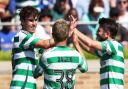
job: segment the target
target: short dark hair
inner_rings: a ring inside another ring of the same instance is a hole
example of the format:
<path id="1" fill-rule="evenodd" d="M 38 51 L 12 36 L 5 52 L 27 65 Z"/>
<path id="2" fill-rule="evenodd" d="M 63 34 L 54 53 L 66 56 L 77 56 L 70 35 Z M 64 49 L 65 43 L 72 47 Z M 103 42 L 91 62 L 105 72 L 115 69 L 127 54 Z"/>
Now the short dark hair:
<path id="1" fill-rule="evenodd" d="M 64 20 L 61 19 L 61 20 L 56 21 L 53 26 L 52 29 L 52 33 L 53 37 L 56 42 L 60 42 L 66 40 L 68 38 L 69 32 L 69 27 L 68 23 Z"/>
<path id="2" fill-rule="evenodd" d="M 37 9 L 31 6 L 25 6 L 27 7 L 23 7 L 20 12 L 19 14 L 20 18 L 20 20 L 23 20 L 27 18 L 32 16 L 35 17 L 39 15 L 39 13 Z"/>
<path id="3" fill-rule="evenodd" d="M 103 18 L 99 19 L 99 27 L 104 28 L 102 29 L 106 32 L 110 32 L 111 37 L 114 39 L 116 37 L 118 30 L 118 23 L 115 23 L 117 22 L 113 19 L 109 18 Z"/>
<path id="4" fill-rule="evenodd" d="M 39 17 L 39 21 L 42 21 L 40 20 L 46 16 L 50 18 L 52 22 L 53 17 L 51 13 L 51 10 L 46 8 L 47 9 L 43 9 L 40 13 Z"/>

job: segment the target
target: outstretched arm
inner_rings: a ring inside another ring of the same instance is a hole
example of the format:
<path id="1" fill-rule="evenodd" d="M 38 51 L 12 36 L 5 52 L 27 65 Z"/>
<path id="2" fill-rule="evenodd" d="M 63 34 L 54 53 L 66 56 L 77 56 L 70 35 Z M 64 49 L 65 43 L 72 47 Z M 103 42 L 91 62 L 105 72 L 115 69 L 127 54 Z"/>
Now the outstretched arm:
<path id="1" fill-rule="evenodd" d="M 55 45 L 55 43 L 54 39 L 49 39 L 47 40 L 40 40 L 36 43 L 35 47 L 45 48 L 49 48 Z"/>
<path id="2" fill-rule="evenodd" d="M 75 32 L 73 32 L 73 43 L 76 49 L 81 55 L 81 56 L 85 56 L 84 55 L 78 41 L 78 38 Z"/>
<path id="3" fill-rule="evenodd" d="M 76 29 L 77 21 L 73 16 L 70 16 L 70 29 L 71 31 L 75 31 L 75 32 L 77 35 L 79 39 L 79 40 L 83 42 L 83 46 L 84 44 L 90 48 L 94 48 L 100 50 L 102 50 L 102 46 L 101 46 L 99 41 L 92 40 L 92 39 L 82 33 L 78 30 Z"/>
<path id="4" fill-rule="evenodd" d="M 75 47 L 80 52 L 80 54 L 82 54 L 83 55 L 82 49 L 81 48 L 82 47 L 84 50 L 86 50 L 87 52 L 94 54 L 94 49 L 90 47 L 87 46 L 86 44 L 85 44 L 81 41 L 78 38 L 77 34 L 75 33 L 75 30 L 73 35 L 73 43 Z M 81 46 L 81 47 L 80 47 Z"/>
<path id="5" fill-rule="evenodd" d="M 84 46 L 85 43 L 85 46 L 89 46 L 88 47 L 100 50 L 102 50 L 102 46 L 101 46 L 99 41 L 94 40 L 85 35 L 76 29 L 75 30 L 77 35 L 79 39 L 79 41 L 82 41 Z"/>
<path id="6" fill-rule="evenodd" d="M 79 65 L 82 65 L 80 66 L 79 67 L 80 71 L 82 72 L 86 72 L 88 69 L 87 62 L 81 48 L 78 42 L 78 39 L 77 34 L 76 36 L 74 32 L 73 35 L 73 43 L 76 49 L 80 54 L 82 56 L 81 61 Z"/>

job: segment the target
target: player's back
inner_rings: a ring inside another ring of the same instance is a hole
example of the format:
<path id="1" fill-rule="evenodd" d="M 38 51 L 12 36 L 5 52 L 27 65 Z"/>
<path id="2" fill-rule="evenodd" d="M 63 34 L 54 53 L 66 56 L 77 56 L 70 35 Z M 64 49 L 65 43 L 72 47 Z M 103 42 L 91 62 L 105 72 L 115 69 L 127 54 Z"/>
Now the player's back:
<path id="1" fill-rule="evenodd" d="M 85 72 L 87 71 L 85 62 L 84 60 L 77 51 L 73 50 L 73 49 L 66 46 L 58 46 L 56 47 L 55 47 L 49 50 L 43 54 L 42 59 L 42 66 L 44 70 L 44 89 L 73 89 L 74 86 L 76 81 L 75 78 L 76 69 L 79 68 L 81 72 Z"/>

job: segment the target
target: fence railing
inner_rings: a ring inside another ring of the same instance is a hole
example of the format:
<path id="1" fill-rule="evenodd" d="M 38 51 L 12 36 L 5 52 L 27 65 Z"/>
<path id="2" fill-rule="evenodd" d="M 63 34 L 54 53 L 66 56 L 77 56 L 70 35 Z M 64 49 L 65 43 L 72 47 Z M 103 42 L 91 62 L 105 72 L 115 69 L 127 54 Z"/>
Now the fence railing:
<path id="1" fill-rule="evenodd" d="M 20 22 L 0 22 L 0 26 L 7 25 L 20 25 Z M 87 25 L 92 24 L 98 24 L 98 21 L 85 21 L 87 22 L 83 21 L 85 22 L 81 21 L 78 21 L 78 24 L 89 24 Z M 55 23 L 53 22 L 38 22 L 38 24 L 43 25 L 51 25 Z M 116 21 L 119 23 L 127 23 L 128 25 L 128 21 L 124 22 L 125 21 Z"/>

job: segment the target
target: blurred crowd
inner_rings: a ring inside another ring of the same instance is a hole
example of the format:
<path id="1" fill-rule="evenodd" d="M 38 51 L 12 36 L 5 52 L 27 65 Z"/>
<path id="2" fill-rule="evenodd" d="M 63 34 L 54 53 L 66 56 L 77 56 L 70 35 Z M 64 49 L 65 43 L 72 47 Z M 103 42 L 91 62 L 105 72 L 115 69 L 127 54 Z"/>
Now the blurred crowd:
<path id="1" fill-rule="evenodd" d="M 22 7 L 27 6 L 32 6 L 36 8 L 40 11 L 40 15 L 38 21 L 41 22 L 50 22 L 55 21 L 59 19 L 64 19 L 67 21 L 69 20 L 68 16 L 71 15 L 72 15 L 77 18 L 78 21 L 85 22 L 97 21 L 102 17 L 115 19 L 115 20 L 119 22 L 119 26 L 118 27 L 119 29 L 118 34 L 116 39 L 120 42 L 126 47 L 128 47 L 128 0 L 0 0 L 0 23 L 9 22 L 19 22 L 19 18 L 18 14 Z M 20 28 L 20 26 L 12 25 L 5 25 L 1 26 L 0 24 L 0 50 L 5 51 L 10 51 L 12 46 L 12 40 L 14 36 Z M 96 36 L 98 28 L 98 24 L 80 24 L 76 27 L 83 33 L 91 38 L 96 40 Z M 39 38 L 48 39 L 52 37 L 51 32 L 52 34 L 52 26 L 48 24 L 46 25 L 38 25 L 36 29 L 37 29 L 36 35 L 40 36 L 39 37 Z M 69 38 L 68 46 L 71 42 Z"/>

